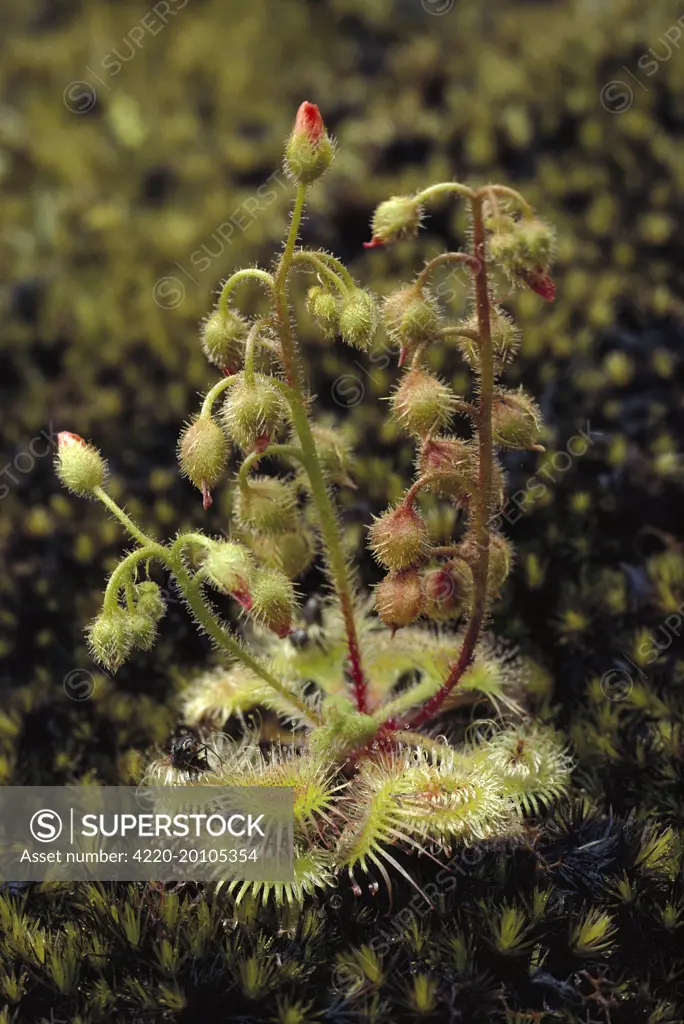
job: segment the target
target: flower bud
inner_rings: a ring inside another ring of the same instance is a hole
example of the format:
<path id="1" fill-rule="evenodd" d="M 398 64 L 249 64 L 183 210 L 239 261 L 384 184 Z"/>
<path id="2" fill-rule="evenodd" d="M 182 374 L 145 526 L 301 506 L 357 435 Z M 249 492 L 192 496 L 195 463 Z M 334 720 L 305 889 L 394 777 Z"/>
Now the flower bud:
<path id="1" fill-rule="evenodd" d="M 248 324 L 244 319 L 229 309 L 225 317 L 217 307 L 204 321 L 201 330 L 202 343 L 204 352 L 209 362 L 220 369 L 234 373 L 238 370 L 242 363 L 244 351 L 244 344 L 248 331 Z"/>
<path id="2" fill-rule="evenodd" d="M 261 535 L 257 534 L 250 538 L 250 545 L 259 562 L 268 567 L 280 570 L 290 579 L 294 579 L 304 574 L 312 563 L 316 553 L 316 538 L 311 530 L 301 525 L 295 530 L 273 536 Z"/>
<path id="3" fill-rule="evenodd" d="M 254 562 L 250 552 L 244 545 L 230 541 L 213 543 L 204 561 L 201 574 L 218 590 L 233 597 L 244 607 L 249 610 L 251 606 L 250 586 L 255 569 Z"/>
<path id="4" fill-rule="evenodd" d="M 408 569 L 397 573 L 392 573 L 377 585 L 374 592 L 376 611 L 383 622 L 394 631 L 410 624 L 420 616 L 424 605 L 424 597 L 420 573 L 415 569 Z"/>
<path id="5" fill-rule="evenodd" d="M 423 211 L 421 206 L 413 196 L 393 196 L 376 207 L 371 224 L 372 240 L 363 244 L 365 248 L 373 248 L 386 244 L 391 244 L 407 236 L 415 236 L 418 232 L 421 225 Z"/>
<path id="6" fill-rule="evenodd" d="M 473 583 L 472 574 L 466 564 L 459 561 L 455 561 L 448 564 L 425 570 L 422 580 L 425 601 L 424 614 L 434 621 L 441 622 L 456 618 L 465 612 L 469 606 L 473 591 Z"/>
<path id="7" fill-rule="evenodd" d="M 285 156 L 286 171 L 297 184 L 310 184 L 322 175 L 332 162 L 334 155 L 334 146 L 327 132 L 318 106 L 305 101 L 299 108 L 292 132 L 286 145 Z"/>
<path id="8" fill-rule="evenodd" d="M 280 393 L 269 378 L 262 374 L 255 374 L 253 384 L 246 381 L 243 376 L 231 389 L 222 408 L 222 422 L 227 433 L 244 452 L 263 451 L 282 425 L 285 418 L 285 405 Z"/>
<path id="9" fill-rule="evenodd" d="M 133 586 L 134 597 L 137 610 L 149 617 L 156 622 L 162 619 L 166 613 L 166 605 L 158 585 L 152 581 L 147 580 Z"/>
<path id="10" fill-rule="evenodd" d="M 436 376 L 420 368 L 410 370 L 405 374 L 391 398 L 392 411 L 399 424 L 409 433 L 423 437 L 432 431 L 441 429 L 448 424 L 455 409 L 456 397 L 451 389 Z"/>
<path id="11" fill-rule="evenodd" d="M 532 398 L 521 389 L 517 391 L 502 391 L 494 396 L 492 408 L 492 418 L 493 438 L 496 444 L 508 447 L 526 449 L 539 449 L 539 442 L 542 420 L 539 408 Z"/>
<path id="12" fill-rule="evenodd" d="M 371 347 L 377 330 L 378 320 L 375 302 L 372 295 L 363 289 L 357 288 L 350 292 L 347 298 L 343 300 L 340 316 L 339 329 L 344 341 L 348 344 L 366 351 Z"/>
<path id="13" fill-rule="evenodd" d="M 128 632 L 133 646 L 144 651 L 150 651 L 154 646 L 157 635 L 157 624 L 154 619 L 138 610 L 134 612 L 126 614 Z"/>
<path id="14" fill-rule="evenodd" d="M 418 460 L 418 471 L 420 476 L 427 475 L 433 478 L 425 485 L 425 489 L 442 497 L 457 500 L 467 497 L 472 491 L 474 486 L 475 464 L 472 447 L 463 439 L 447 436 L 440 436 L 427 440 L 421 448 Z"/>
<path id="15" fill-rule="evenodd" d="M 235 514 L 240 525 L 250 531 L 274 536 L 295 530 L 297 523 L 297 491 L 292 481 L 275 477 L 251 476 L 247 487 L 238 487 L 236 497 Z"/>
<path id="16" fill-rule="evenodd" d="M 491 596 L 497 595 L 511 571 L 513 560 L 513 551 L 512 546 L 505 536 L 497 530 L 489 530 L 489 545 L 488 588 Z M 478 560 L 480 547 L 473 531 L 469 531 L 459 546 L 459 552 L 473 564 Z"/>
<path id="17" fill-rule="evenodd" d="M 412 505 L 401 504 L 375 519 L 369 530 L 369 545 L 377 561 L 385 568 L 395 572 L 420 563 L 425 559 L 429 543 L 428 531 L 424 519 Z"/>
<path id="18" fill-rule="evenodd" d="M 340 317 L 340 302 L 338 297 L 320 285 L 315 285 L 308 289 L 306 303 L 307 309 L 327 338 L 334 338 L 339 331 Z"/>
<path id="19" fill-rule="evenodd" d="M 183 428 L 179 439 L 177 453 L 182 475 L 188 478 L 203 493 L 203 502 L 205 510 L 212 504 L 210 489 L 216 484 L 226 466 L 229 455 L 229 445 L 224 433 L 211 416 L 201 414 Z"/>
<path id="20" fill-rule="evenodd" d="M 133 640 L 129 626 L 129 617 L 121 608 L 111 613 L 103 612 L 92 621 L 87 630 L 87 638 L 92 657 L 110 671 L 116 672 L 128 657 L 133 647 Z"/>
<path id="21" fill-rule="evenodd" d="M 296 607 L 294 588 L 290 580 L 280 571 L 273 569 L 263 569 L 256 573 L 253 581 L 251 614 L 256 621 L 282 638 L 287 637 L 292 630 L 292 622 Z"/>
<path id="22" fill-rule="evenodd" d="M 490 237 L 489 246 L 492 257 L 500 264 L 510 279 L 515 283 L 524 283 L 548 301 L 553 301 L 556 290 L 548 273 L 553 255 L 555 236 L 552 228 L 538 218 L 527 218 L 521 221 L 504 224 L 502 230 L 498 230 Z"/>
<path id="23" fill-rule="evenodd" d="M 57 436 L 58 447 L 55 462 L 56 471 L 63 485 L 70 491 L 79 496 L 92 497 L 95 489 L 101 487 L 105 479 L 107 470 L 106 464 L 96 447 L 86 442 L 78 435 L 68 432 L 60 432 Z"/>
<path id="24" fill-rule="evenodd" d="M 430 294 L 414 285 L 410 285 L 389 295 L 385 300 L 383 308 L 383 321 L 389 337 L 400 346 L 399 366 L 403 365 L 408 356 L 415 348 L 432 340 L 440 325 L 440 318 L 437 304 Z"/>
<path id="25" fill-rule="evenodd" d="M 495 374 L 498 376 L 515 355 L 518 350 L 520 342 L 520 333 L 519 329 L 508 313 L 497 307 L 492 306 L 490 310 L 490 330 Z M 473 369 L 480 370 L 480 351 L 477 342 L 467 337 L 459 337 L 457 340 L 459 348 L 464 358 Z M 458 325 L 469 331 L 478 331 L 478 321 L 477 316 L 472 316 Z"/>

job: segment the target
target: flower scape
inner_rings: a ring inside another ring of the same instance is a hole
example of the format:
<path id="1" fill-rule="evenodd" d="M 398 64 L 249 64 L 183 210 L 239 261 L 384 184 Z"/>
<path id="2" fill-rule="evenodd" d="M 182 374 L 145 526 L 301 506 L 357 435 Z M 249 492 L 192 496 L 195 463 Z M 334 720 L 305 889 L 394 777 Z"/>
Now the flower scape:
<path id="1" fill-rule="evenodd" d="M 553 233 L 516 191 L 501 185 L 435 184 L 412 196 L 392 196 L 375 210 L 370 250 L 415 236 L 430 204 L 453 196 L 467 203 L 472 223 L 468 251 L 444 252 L 427 263 L 414 280 L 378 303 L 332 254 L 297 246 L 307 191 L 329 168 L 336 151 L 317 106 L 301 105 L 285 150 L 285 167 L 296 193 L 286 245 L 270 270 L 251 267 L 236 271 L 224 284 L 216 307 L 202 325 L 203 352 L 221 375 L 179 436 L 178 457 L 182 473 L 200 491 L 206 513 L 235 453 L 240 465 L 232 484 L 232 523 L 224 536 L 184 532 L 166 544 L 144 533 L 106 491 L 107 465 L 95 446 L 66 431 L 58 438 L 57 473 L 70 492 L 98 500 L 119 520 L 135 543 L 108 579 L 102 611 L 87 628 L 90 651 L 106 670 L 114 673 L 135 649 L 151 650 L 165 609 L 161 589 L 148 573 L 155 560 L 168 570 L 193 619 L 230 663 L 196 678 L 184 695 L 184 725 L 195 731 L 206 757 L 159 759 L 147 771 L 148 783 L 293 787 L 295 803 L 295 875 L 293 883 L 231 882 L 236 897 L 294 903 L 347 877 L 357 894 L 362 880 L 392 888 L 393 872 L 412 882 L 412 857 L 445 857 L 457 845 L 515 842 L 525 831 L 525 816 L 538 815 L 565 791 L 572 763 L 555 731 L 530 715 L 526 664 L 485 632 L 492 605 L 512 568 L 512 546 L 496 525 L 505 499 L 505 478 L 496 451 L 507 448 L 542 450 L 543 423 L 535 399 L 498 381 L 519 347 L 519 330 L 501 304 L 499 278 L 553 301 Z M 368 526 L 368 545 L 385 574 L 370 598 L 359 591 L 335 503 L 336 489 L 352 485 L 353 454 L 338 430 L 316 422 L 291 299 L 293 279 L 306 273 L 315 280 L 306 293 L 306 310 L 331 345 L 340 341 L 368 355 L 375 349 L 381 321 L 403 374 L 388 401 L 389 415 L 416 444 L 415 476 L 402 498 Z M 465 274 L 472 290 L 472 308 L 464 321 L 448 321 L 430 285 L 445 266 Z M 473 373 L 475 404 L 458 395 L 429 369 L 430 351 L 446 345 Z M 320 558 L 331 593 L 300 608 L 295 581 Z M 455 537 L 437 543 L 421 505 L 426 499 L 452 508 Z M 246 622 L 239 635 L 217 613 L 211 595 L 232 598 Z M 245 285 L 260 286 L 263 311 L 249 321 L 240 310 L 237 297 Z M 265 736 L 260 716 L 276 715 L 283 726 L 275 740 Z M 222 727 L 233 718 L 249 723 L 243 739 L 231 739 Z"/>

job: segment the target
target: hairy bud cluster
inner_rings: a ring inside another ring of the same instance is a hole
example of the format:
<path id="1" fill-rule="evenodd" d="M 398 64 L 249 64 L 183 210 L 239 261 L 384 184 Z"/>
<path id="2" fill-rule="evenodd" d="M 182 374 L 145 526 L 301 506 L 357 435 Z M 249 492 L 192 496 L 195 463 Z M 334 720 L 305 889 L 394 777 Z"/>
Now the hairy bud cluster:
<path id="1" fill-rule="evenodd" d="M 251 613 L 253 619 L 283 639 L 292 631 L 292 623 L 297 604 L 293 585 L 284 573 L 276 569 L 258 569 L 254 576 L 251 593 L 252 600 Z"/>
<path id="2" fill-rule="evenodd" d="M 132 587 L 133 609 L 118 606 L 112 611 L 102 611 L 90 624 L 86 631 L 89 648 L 93 657 L 109 671 L 116 672 L 126 660 L 134 648 L 146 651 L 151 650 L 156 639 L 158 623 L 165 613 L 166 607 L 157 584 L 149 580 Z"/>
<path id="3" fill-rule="evenodd" d="M 506 447 L 523 449 L 538 448 L 541 434 L 542 419 L 538 404 L 521 389 L 516 391 L 501 391 L 494 396 L 492 408 L 492 422 L 493 436 L 495 443 Z"/>
<path id="4" fill-rule="evenodd" d="M 409 625 L 420 617 L 424 607 L 424 595 L 420 571 L 414 567 L 402 571 L 389 573 L 376 587 L 374 593 L 376 611 L 383 622 L 394 631 Z"/>
<path id="5" fill-rule="evenodd" d="M 364 243 L 364 248 L 374 248 L 382 245 L 391 244 L 408 236 L 416 236 L 421 226 L 423 211 L 421 205 L 413 196 L 392 196 L 377 207 L 374 213 L 371 224 L 372 237 L 370 242 Z"/>
<path id="6" fill-rule="evenodd" d="M 520 331 L 515 323 L 508 313 L 501 309 L 493 306 L 490 311 L 490 329 L 495 376 L 499 376 L 518 351 L 520 340 Z M 479 345 L 475 340 L 462 336 L 457 339 L 460 350 L 465 360 L 471 367 L 479 372 L 481 363 Z M 464 330 L 477 333 L 478 329 L 478 321 L 477 316 L 473 315 L 459 324 Z"/>
<path id="7" fill-rule="evenodd" d="M 285 420 L 286 412 L 285 403 L 280 393 L 269 377 L 262 374 L 255 374 L 252 383 L 242 376 L 230 390 L 221 410 L 221 417 L 224 428 L 229 437 L 246 453 L 253 451 L 263 451 L 281 428 Z"/>
<path id="8" fill-rule="evenodd" d="M 252 603 L 250 592 L 255 566 L 254 560 L 247 547 L 232 541 L 215 542 L 209 550 L 202 567 L 202 575 L 210 584 L 223 593 L 231 595 L 248 611 Z"/>
<path id="9" fill-rule="evenodd" d="M 476 478 L 476 455 L 472 444 L 460 438 L 449 436 L 438 436 L 426 440 L 421 447 L 418 458 L 418 471 L 420 476 L 425 476 L 429 478 L 425 485 L 425 489 L 443 498 L 458 501 L 468 496 L 471 492 Z"/>
<path id="10" fill-rule="evenodd" d="M 383 321 L 389 338 L 398 345 L 400 352 L 399 365 L 401 366 L 415 349 L 430 342 L 434 337 L 440 326 L 440 315 L 436 301 L 427 291 L 414 284 L 390 294 L 385 300 L 383 308 Z"/>
<path id="11" fill-rule="evenodd" d="M 230 452 L 230 447 L 224 432 L 210 415 L 201 414 L 184 427 L 179 438 L 177 453 L 182 475 L 188 478 L 203 494 L 205 510 L 211 503 L 210 489 L 217 483 L 227 464 Z"/>
<path id="12" fill-rule="evenodd" d="M 107 470 L 106 463 L 95 446 L 84 441 L 79 435 L 68 432 L 60 432 L 57 436 L 57 453 L 55 461 L 56 472 L 64 486 L 73 493 L 82 497 L 93 497 L 96 489 L 102 487 L 106 477 Z"/>
<path id="13" fill-rule="evenodd" d="M 420 368 L 413 368 L 405 374 L 391 397 L 391 410 L 398 423 L 409 433 L 422 437 L 447 426 L 455 410 L 457 399 L 450 387 L 436 376 Z"/>
<path id="14" fill-rule="evenodd" d="M 426 617 L 437 622 L 453 620 L 463 614 L 469 607 L 473 592 L 473 582 L 472 573 L 467 565 L 458 559 L 433 568 L 428 568 L 423 574 L 423 587 L 425 599 L 423 611 Z"/>
<path id="15" fill-rule="evenodd" d="M 489 535 L 488 587 L 490 594 L 498 594 L 505 581 L 509 576 L 513 563 L 513 547 L 503 534 L 496 530 L 490 530 Z M 469 531 L 459 546 L 459 550 L 463 557 L 473 563 L 479 558 L 480 548 L 474 532 Z"/>
<path id="16" fill-rule="evenodd" d="M 209 362 L 220 369 L 233 373 L 237 372 L 242 364 L 244 352 L 244 344 L 248 331 L 249 326 L 247 321 L 230 310 L 225 315 L 217 308 L 206 318 L 202 325 L 201 334 L 203 350 Z"/>

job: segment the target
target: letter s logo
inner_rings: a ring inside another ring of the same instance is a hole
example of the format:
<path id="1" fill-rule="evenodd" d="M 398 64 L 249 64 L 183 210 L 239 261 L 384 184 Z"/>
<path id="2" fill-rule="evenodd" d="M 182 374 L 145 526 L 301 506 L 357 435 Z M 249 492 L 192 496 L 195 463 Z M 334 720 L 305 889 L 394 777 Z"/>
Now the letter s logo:
<path id="1" fill-rule="evenodd" d="M 29 827 L 32 835 L 38 842 L 51 842 L 58 838 L 62 831 L 63 823 L 58 813 L 50 809 L 41 809 L 32 816 Z"/>

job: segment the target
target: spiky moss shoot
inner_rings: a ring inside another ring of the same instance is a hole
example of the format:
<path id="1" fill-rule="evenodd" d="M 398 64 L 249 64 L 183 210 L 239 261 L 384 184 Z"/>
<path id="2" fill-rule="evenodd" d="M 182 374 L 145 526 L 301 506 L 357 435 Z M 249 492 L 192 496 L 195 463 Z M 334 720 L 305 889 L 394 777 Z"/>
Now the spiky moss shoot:
<path id="1" fill-rule="evenodd" d="M 292 622 L 296 607 L 295 593 L 292 583 L 285 574 L 275 569 L 261 569 L 254 573 L 251 591 L 251 616 L 260 624 L 281 638 L 288 636 L 292 628 Z"/>
<path id="2" fill-rule="evenodd" d="M 254 476 L 249 478 L 248 485 L 237 489 L 234 513 L 240 525 L 249 531 L 269 535 L 283 534 L 296 530 L 298 514 L 297 510 L 298 494 L 293 481 L 278 477 Z"/>
<path id="3" fill-rule="evenodd" d="M 242 364 L 244 353 L 244 344 L 248 332 L 249 326 L 246 320 L 230 310 L 225 315 L 217 308 L 202 322 L 201 333 L 202 345 L 205 356 L 212 365 L 232 373 L 236 372 Z"/>
<path id="4" fill-rule="evenodd" d="M 434 375 L 420 368 L 410 370 L 405 374 L 391 397 L 391 407 L 393 415 L 403 429 L 422 438 L 432 431 L 440 430 L 448 425 L 455 410 L 457 398 L 451 388 Z"/>
<path id="5" fill-rule="evenodd" d="M 232 595 L 248 610 L 251 606 L 250 586 L 255 569 L 255 562 L 250 552 L 244 545 L 230 541 L 213 543 L 203 563 L 202 574 L 208 583 L 223 593 Z"/>
<path id="6" fill-rule="evenodd" d="M 311 428 L 315 442 L 319 460 L 329 482 L 340 485 L 356 487 L 350 475 L 353 465 L 353 453 L 351 443 L 341 434 L 340 429 L 312 423 Z"/>
<path id="7" fill-rule="evenodd" d="M 371 742 L 377 733 L 378 723 L 372 716 L 359 712 L 351 700 L 344 695 L 335 695 L 326 698 L 322 707 L 324 725 L 312 732 L 310 738 L 310 748 L 315 756 L 339 758 Z"/>
<path id="8" fill-rule="evenodd" d="M 429 545 L 429 537 L 427 527 L 421 514 L 414 506 L 403 503 L 377 517 L 369 529 L 369 545 L 378 563 L 388 570 L 395 572 L 417 565 L 425 560 Z"/>
<path id="9" fill-rule="evenodd" d="M 592 906 L 580 920 L 574 922 L 570 934 L 570 946 L 576 955 L 583 958 L 594 958 L 608 953 L 617 933 L 613 918 L 606 912 Z"/>
<path id="10" fill-rule="evenodd" d="M 183 428 L 179 439 L 177 453 L 182 475 L 188 478 L 204 494 L 205 504 L 210 503 L 209 491 L 218 481 L 226 466 L 230 452 L 229 443 L 223 431 L 210 415 L 200 415 Z"/>
<path id="11" fill-rule="evenodd" d="M 453 620 L 461 616 L 469 609 L 473 594 L 473 581 L 472 572 L 467 565 L 459 561 L 454 561 L 445 565 L 426 569 L 421 579 L 425 598 L 424 613 L 428 619 L 438 622 Z"/>
<path id="12" fill-rule="evenodd" d="M 420 616 L 424 608 L 424 597 L 420 572 L 415 569 L 407 569 L 401 572 L 391 573 L 374 588 L 375 605 L 378 615 L 388 628 L 395 630 L 408 626 Z"/>
<path id="13" fill-rule="evenodd" d="M 130 629 L 130 616 L 122 609 L 118 609 L 112 612 L 103 612 L 91 622 L 86 631 L 89 648 L 93 658 L 109 671 L 116 672 L 126 660 L 131 652 L 134 644 Z"/>
<path id="14" fill-rule="evenodd" d="M 404 238 L 417 235 L 422 223 L 423 210 L 420 203 L 413 196 L 393 196 L 378 205 L 373 215 L 371 223 L 372 241 L 364 244 L 369 248 L 381 245 L 389 245 Z"/>
<path id="15" fill-rule="evenodd" d="M 290 579 L 294 579 L 304 574 L 312 564 L 316 554 L 317 546 L 315 534 L 306 526 L 299 524 L 296 530 L 272 536 L 256 534 L 249 538 L 250 546 L 260 563 L 271 568 L 279 569 Z"/>
<path id="16" fill-rule="evenodd" d="M 307 290 L 306 305 L 308 311 L 319 327 L 326 338 L 333 339 L 340 330 L 340 302 L 339 297 L 320 285 L 316 285 Z"/>
<path id="17" fill-rule="evenodd" d="M 413 978 L 408 993 L 408 1002 L 414 1013 L 419 1016 L 431 1016 L 437 1008 L 439 986 L 437 980 L 426 973 L 418 973 Z"/>
<path id="18" fill-rule="evenodd" d="M 246 453 L 256 450 L 262 451 L 283 426 L 286 416 L 285 402 L 271 379 L 264 374 L 255 374 L 252 382 L 247 381 L 242 374 L 236 384 L 230 390 L 222 407 L 221 414 L 222 423 L 229 437 Z"/>
<path id="19" fill-rule="evenodd" d="M 513 358 L 519 349 L 520 341 L 520 331 L 510 315 L 499 307 L 493 306 L 490 310 L 490 327 L 495 375 L 500 375 L 506 366 Z M 466 337 L 458 337 L 457 342 L 461 353 L 468 364 L 479 372 L 481 363 L 478 343 L 470 338 Z M 459 324 L 464 330 L 477 332 L 479 328 L 477 316 L 473 315 Z"/>
<path id="20" fill-rule="evenodd" d="M 55 460 L 55 469 L 62 484 L 70 491 L 80 497 L 93 497 L 96 489 L 102 487 L 107 473 L 106 463 L 95 446 L 86 442 L 80 436 L 70 432 L 60 432 L 57 436 L 57 452 Z"/>
<path id="21" fill-rule="evenodd" d="M 286 145 L 284 162 L 287 173 L 296 184 L 310 184 L 316 180 L 328 169 L 334 157 L 334 145 L 327 132 L 318 106 L 308 102 L 303 102 L 298 110 L 294 126 Z"/>
<path id="22" fill-rule="evenodd" d="M 378 326 L 378 315 L 374 298 L 370 293 L 360 288 L 356 288 L 348 294 L 342 303 L 339 324 L 340 333 L 344 341 L 351 346 L 367 351 L 371 348 Z"/>
<path id="23" fill-rule="evenodd" d="M 405 287 L 392 293 L 385 299 L 382 312 L 382 319 L 389 338 L 400 348 L 399 366 L 403 365 L 410 353 L 420 346 L 428 343 L 433 340 L 440 326 L 440 315 L 436 301 L 426 289 L 422 289 L 414 284 Z"/>
<path id="24" fill-rule="evenodd" d="M 535 401 L 521 389 L 514 391 L 499 391 L 494 397 L 492 408 L 492 430 L 495 443 L 507 447 L 522 449 L 529 449 L 538 446 L 541 434 L 542 420 L 540 409 Z"/>
<path id="25" fill-rule="evenodd" d="M 490 594 L 497 595 L 509 575 L 513 564 L 513 549 L 511 544 L 501 532 L 491 529 L 489 533 L 489 550 L 488 587 Z M 479 546 L 474 532 L 469 531 L 459 546 L 460 553 L 471 564 L 477 561 L 479 554 Z"/>
<path id="26" fill-rule="evenodd" d="M 417 463 L 417 469 L 420 476 L 427 476 L 431 479 L 425 484 L 425 489 L 443 498 L 458 500 L 468 496 L 472 491 L 476 477 L 476 461 L 473 447 L 462 439 L 449 436 L 438 436 L 425 441 L 420 450 Z"/>

